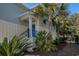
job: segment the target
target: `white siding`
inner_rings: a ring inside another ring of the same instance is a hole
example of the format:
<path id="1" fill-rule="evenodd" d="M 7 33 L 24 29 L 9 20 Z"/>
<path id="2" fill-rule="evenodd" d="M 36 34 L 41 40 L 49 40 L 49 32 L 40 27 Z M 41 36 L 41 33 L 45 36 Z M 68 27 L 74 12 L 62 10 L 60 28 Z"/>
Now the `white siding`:
<path id="1" fill-rule="evenodd" d="M 8 37 L 9 39 L 15 35 L 19 35 L 20 34 L 26 30 L 26 26 L 16 24 L 9 22 L 5 22 L 7 21 L 0 20 L 0 41 L 2 41 L 4 37 Z"/>

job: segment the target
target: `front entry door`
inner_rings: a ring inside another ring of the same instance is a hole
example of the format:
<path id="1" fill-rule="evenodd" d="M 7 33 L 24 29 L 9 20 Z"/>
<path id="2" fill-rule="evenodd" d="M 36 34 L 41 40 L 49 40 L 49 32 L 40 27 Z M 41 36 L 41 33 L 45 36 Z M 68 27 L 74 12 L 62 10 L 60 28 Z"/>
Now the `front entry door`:
<path id="1" fill-rule="evenodd" d="M 36 35 L 35 24 L 32 24 L 32 37 L 35 37 Z M 29 36 L 29 27 L 28 29 L 28 38 Z"/>
<path id="2" fill-rule="evenodd" d="M 36 35 L 35 24 L 32 24 L 32 37 L 35 37 Z"/>

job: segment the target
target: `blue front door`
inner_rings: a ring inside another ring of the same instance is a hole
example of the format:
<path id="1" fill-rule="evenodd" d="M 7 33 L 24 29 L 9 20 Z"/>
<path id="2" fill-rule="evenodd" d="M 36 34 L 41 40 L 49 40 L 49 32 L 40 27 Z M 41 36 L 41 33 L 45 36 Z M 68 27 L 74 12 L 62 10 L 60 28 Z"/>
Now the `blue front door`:
<path id="1" fill-rule="evenodd" d="M 35 24 L 32 24 L 32 36 L 35 37 L 36 35 Z"/>
<path id="2" fill-rule="evenodd" d="M 32 37 L 35 37 L 36 35 L 35 24 L 32 24 Z M 28 29 L 28 38 L 29 36 L 29 27 Z"/>

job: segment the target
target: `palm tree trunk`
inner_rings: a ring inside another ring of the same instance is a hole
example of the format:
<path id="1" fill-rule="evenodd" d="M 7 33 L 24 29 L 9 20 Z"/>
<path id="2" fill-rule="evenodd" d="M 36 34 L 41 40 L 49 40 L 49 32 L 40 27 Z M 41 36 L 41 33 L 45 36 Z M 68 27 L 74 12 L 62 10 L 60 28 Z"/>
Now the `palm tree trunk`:
<path id="1" fill-rule="evenodd" d="M 48 22 L 48 28 L 50 34 L 51 32 L 51 17 L 49 15 Z"/>

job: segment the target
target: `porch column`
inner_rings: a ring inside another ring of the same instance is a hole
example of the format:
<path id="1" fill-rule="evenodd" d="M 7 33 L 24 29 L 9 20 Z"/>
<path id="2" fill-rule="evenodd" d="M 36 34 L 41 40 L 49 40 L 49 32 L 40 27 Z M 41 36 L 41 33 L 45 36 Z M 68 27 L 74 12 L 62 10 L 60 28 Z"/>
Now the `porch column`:
<path id="1" fill-rule="evenodd" d="M 32 19 L 30 15 L 29 16 L 29 37 L 31 41 L 32 39 Z"/>
<path id="2" fill-rule="evenodd" d="M 32 32 L 32 19 L 30 15 L 29 16 L 29 41 L 33 44 Z M 26 50 L 29 52 L 33 52 L 33 47 L 29 48 Z"/>
<path id="3" fill-rule="evenodd" d="M 37 19 L 36 22 L 36 29 L 38 33 L 39 30 L 39 19 Z"/>

